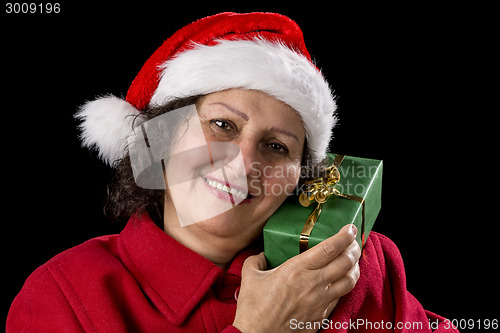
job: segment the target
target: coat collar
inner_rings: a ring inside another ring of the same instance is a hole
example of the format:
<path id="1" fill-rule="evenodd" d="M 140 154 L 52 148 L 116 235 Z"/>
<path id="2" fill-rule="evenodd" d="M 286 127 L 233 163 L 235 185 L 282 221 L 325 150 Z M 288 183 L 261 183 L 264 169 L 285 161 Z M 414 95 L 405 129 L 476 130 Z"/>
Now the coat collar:
<path id="1" fill-rule="evenodd" d="M 154 224 L 152 220 L 146 215 L 134 215 L 121 233 L 118 239 L 119 254 L 123 263 L 134 277 L 146 295 L 164 316 L 176 325 L 181 325 L 188 315 L 212 287 L 219 278 L 218 285 L 227 281 L 234 284 L 235 278 L 241 279 L 241 269 L 244 261 L 248 256 L 257 252 L 252 248 L 244 250 L 237 255 L 226 272 L 205 258 L 174 240 L 162 230 Z"/>

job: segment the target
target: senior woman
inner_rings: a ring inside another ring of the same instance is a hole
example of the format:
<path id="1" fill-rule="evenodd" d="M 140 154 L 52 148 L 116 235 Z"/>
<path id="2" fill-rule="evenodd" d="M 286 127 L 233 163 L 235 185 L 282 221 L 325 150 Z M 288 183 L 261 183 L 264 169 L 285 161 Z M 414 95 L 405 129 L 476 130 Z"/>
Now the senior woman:
<path id="1" fill-rule="evenodd" d="M 272 270 L 267 270 L 259 239 L 266 221 L 301 182 L 301 169 L 305 166 L 321 169 L 335 121 L 335 103 L 328 84 L 307 53 L 299 27 L 287 17 L 270 13 L 223 13 L 196 21 L 180 30 L 162 44 L 145 64 L 131 85 L 125 100 L 110 96 L 99 98 L 82 106 L 77 116 L 81 121 L 82 139 L 85 146 L 98 149 L 100 158 L 117 169 L 116 179 L 111 192 L 108 209 L 116 218 L 130 218 L 121 234 L 96 238 L 60 254 L 36 270 L 29 278 L 11 306 L 7 323 L 7 332 L 283 332 L 297 330 L 368 331 L 372 328 L 356 320 L 361 318 L 376 325 L 416 322 L 422 324 L 417 331 L 428 332 L 433 328 L 444 329 L 442 318 L 424 310 L 406 290 L 399 253 L 392 242 L 375 232 L 370 235 L 361 258 L 354 225 L 348 225 L 337 234 Z"/>

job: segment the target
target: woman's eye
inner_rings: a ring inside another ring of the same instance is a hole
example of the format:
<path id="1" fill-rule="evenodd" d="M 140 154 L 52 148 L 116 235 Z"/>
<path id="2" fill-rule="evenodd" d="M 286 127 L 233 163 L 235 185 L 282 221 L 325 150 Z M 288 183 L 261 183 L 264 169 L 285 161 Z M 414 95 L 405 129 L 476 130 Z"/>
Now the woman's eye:
<path id="1" fill-rule="evenodd" d="M 268 147 L 274 151 L 279 153 L 284 154 L 288 153 L 288 151 L 287 147 L 281 144 L 277 143 L 271 143 L 267 145 L 269 146 Z"/>
<path id="2" fill-rule="evenodd" d="M 228 121 L 221 119 L 215 119 L 210 122 L 214 124 L 219 128 L 226 131 L 233 131 L 234 129 L 234 128 Z"/>
<path id="3" fill-rule="evenodd" d="M 238 128 L 235 123 L 229 120 L 221 119 L 213 119 L 209 121 L 209 132 L 212 136 L 214 140 L 219 141 L 226 141 L 234 139 L 238 134 Z"/>

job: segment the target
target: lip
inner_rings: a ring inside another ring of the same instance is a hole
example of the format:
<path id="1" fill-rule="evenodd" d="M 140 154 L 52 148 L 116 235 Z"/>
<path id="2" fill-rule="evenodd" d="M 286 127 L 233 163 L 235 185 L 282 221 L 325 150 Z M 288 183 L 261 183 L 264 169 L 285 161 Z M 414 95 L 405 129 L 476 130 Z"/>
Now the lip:
<path id="1" fill-rule="evenodd" d="M 241 191 L 241 192 L 248 193 L 248 190 L 238 185 L 232 184 L 223 180 L 217 178 L 212 176 L 207 175 L 202 177 L 203 178 L 210 180 L 215 181 L 233 189 Z"/>
<path id="2" fill-rule="evenodd" d="M 255 197 L 248 198 L 242 199 L 222 190 L 215 188 L 208 184 L 205 180 L 206 179 L 217 182 L 233 189 L 240 191 L 244 193 L 249 193 L 245 189 L 240 186 L 229 183 L 213 177 L 203 176 L 202 179 L 204 184 L 211 193 L 218 198 L 225 201 L 230 202 L 233 206 L 238 205 L 251 203 Z"/>

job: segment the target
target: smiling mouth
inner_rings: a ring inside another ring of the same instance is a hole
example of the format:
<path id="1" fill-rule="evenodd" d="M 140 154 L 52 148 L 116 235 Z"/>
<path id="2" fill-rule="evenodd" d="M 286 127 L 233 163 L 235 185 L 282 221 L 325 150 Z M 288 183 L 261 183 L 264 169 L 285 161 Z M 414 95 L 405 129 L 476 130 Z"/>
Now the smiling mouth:
<path id="1" fill-rule="evenodd" d="M 205 182 L 211 187 L 220 191 L 225 192 L 241 199 L 249 199 L 254 197 L 249 193 L 245 193 L 237 189 L 233 188 L 230 187 L 212 179 L 207 179 L 209 178 L 202 177 Z"/>

